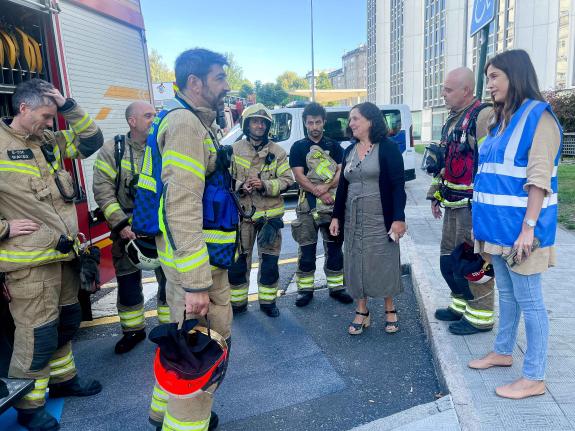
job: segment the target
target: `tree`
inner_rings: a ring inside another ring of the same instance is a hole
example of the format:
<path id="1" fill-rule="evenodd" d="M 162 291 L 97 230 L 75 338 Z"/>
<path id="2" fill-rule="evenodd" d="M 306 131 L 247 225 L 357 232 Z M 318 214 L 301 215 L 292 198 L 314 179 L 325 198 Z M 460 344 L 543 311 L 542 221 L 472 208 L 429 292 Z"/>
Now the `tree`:
<path id="1" fill-rule="evenodd" d="M 328 75 L 326 72 L 321 72 L 318 76 L 316 82 L 316 88 L 319 89 L 332 89 L 333 87 Z"/>
<path id="2" fill-rule="evenodd" d="M 249 95 L 254 94 L 255 90 L 251 83 L 247 82 L 243 84 L 242 85 L 239 91 L 239 96 L 243 98 L 247 98 Z"/>
<path id="3" fill-rule="evenodd" d="M 231 90 L 239 91 L 243 85 L 250 82 L 244 78 L 243 70 L 236 61 L 234 55 L 228 52 L 224 54 L 229 64 L 225 66 L 224 69 L 227 75 L 227 80 L 229 84 Z"/>
<path id="4" fill-rule="evenodd" d="M 548 101 L 564 130 L 564 132 L 575 132 L 575 91 L 569 90 L 549 91 L 543 93 L 544 98 Z"/>
<path id="5" fill-rule="evenodd" d="M 262 85 L 260 81 L 256 81 L 256 100 L 270 108 L 272 108 L 276 105 L 281 105 L 285 104 L 288 99 L 288 95 L 286 91 L 278 84 L 268 83 Z"/>
<path id="6" fill-rule="evenodd" d="M 171 82 L 175 81 L 174 71 L 169 68 L 164 62 L 163 58 L 159 52 L 155 49 L 152 49 L 151 53 L 149 53 L 149 57 L 150 71 L 152 82 Z"/>
<path id="7" fill-rule="evenodd" d="M 309 83 L 305 78 L 298 76 L 296 72 L 291 71 L 287 71 L 279 75 L 276 79 L 276 83 L 283 89 L 287 91 L 290 90 L 305 89 L 309 88 Z"/>

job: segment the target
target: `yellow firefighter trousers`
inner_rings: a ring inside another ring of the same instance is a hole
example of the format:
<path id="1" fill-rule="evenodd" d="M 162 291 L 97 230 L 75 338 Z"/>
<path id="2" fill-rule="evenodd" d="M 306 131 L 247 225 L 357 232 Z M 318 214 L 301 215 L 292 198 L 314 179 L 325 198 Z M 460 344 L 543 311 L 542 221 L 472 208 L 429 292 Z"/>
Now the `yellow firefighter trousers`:
<path id="1" fill-rule="evenodd" d="M 246 305 L 248 301 L 248 294 L 252 261 L 253 248 L 256 241 L 258 232 L 254 223 L 243 220 L 240 227 L 241 255 L 233 265 L 229 272 L 229 277 L 231 288 L 231 296 L 232 306 L 239 307 Z M 262 247 L 258 246 L 259 267 L 258 268 L 258 298 L 260 304 L 271 304 L 276 302 L 279 275 L 278 260 L 281 250 L 282 236 L 279 229 L 275 242 L 273 244 Z M 242 266 L 245 266 L 245 274 L 240 274 L 243 270 Z"/>
<path id="2" fill-rule="evenodd" d="M 469 290 L 473 298 L 466 298 L 463 292 L 456 291 L 451 294 L 452 300 L 449 307 L 453 312 L 462 316 L 471 325 L 480 329 L 485 329 L 493 327 L 494 321 L 494 292 L 495 280 L 491 279 L 485 283 L 479 284 L 468 282 Z M 460 208 L 445 208 L 444 211 L 442 237 L 440 251 L 442 256 L 451 254 L 456 247 L 465 241 L 472 244 L 471 237 L 472 222 L 471 209 L 467 206 Z"/>
<path id="3" fill-rule="evenodd" d="M 125 246 L 126 242 L 117 237 L 113 241 L 111 252 L 118 286 L 117 289 L 117 307 L 122 329 L 124 333 L 145 329 L 144 302 L 142 279 L 142 271 L 133 265 L 129 259 L 125 251 Z M 159 266 L 155 271 L 156 278 L 158 283 L 157 304 L 158 323 L 170 323 L 169 308 L 166 301 L 166 295 L 165 291 L 166 279 L 162 269 Z"/>
<path id="4" fill-rule="evenodd" d="M 156 384 L 154 388 L 151 405 L 149 413 L 150 419 L 157 423 L 163 423 L 163 430 L 173 431 L 199 430 L 207 430 L 209 422 L 213 400 L 212 395 L 205 393 L 186 399 L 171 397 Z M 207 316 L 210 322 L 211 328 L 223 336 L 229 343 L 231 335 L 232 311 L 230 303 L 230 289 L 227 270 L 219 269 L 212 270 L 213 285 L 208 292 L 210 299 L 209 311 Z M 166 288 L 168 303 L 170 307 L 171 321 L 181 323 L 183 322 L 185 306 L 184 289 L 168 280 Z M 204 318 L 188 314 L 186 318 L 197 318 L 204 325 L 208 324 Z"/>
<path id="5" fill-rule="evenodd" d="M 80 282 L 78 273 L 72 262 L 59 262 L 20 270 L 6 274 L 6 281 L 11 296 L 10 311 L 16 325 L 14 345 L 9 371 L 9 377 L 35 379 L 35 388 L 15 404 L 18 409 L 29 409 L 44 406 L 48 383 L 60 383 L 72 379 L 76 374 L 76 370 L 70 341 L 81 323 L 81 310 L 77 299 Z"/>

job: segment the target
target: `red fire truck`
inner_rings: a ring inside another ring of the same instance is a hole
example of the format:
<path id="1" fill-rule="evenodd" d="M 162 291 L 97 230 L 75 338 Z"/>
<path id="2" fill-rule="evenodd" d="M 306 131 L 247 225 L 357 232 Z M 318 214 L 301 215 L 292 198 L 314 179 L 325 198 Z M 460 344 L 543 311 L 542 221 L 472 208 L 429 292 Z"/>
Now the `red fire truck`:
<path id="1" fill-rule="evenodd" d="M 125 107 L 134 100 L 151 101 L 152 94 L 144 26 L 139 0 L 0 0 L 0 117 L 12 116 L 10 99 L 16 85 L 24 80 L 38 77 L 50 81 L 66 96 L 73 97 L 91 116 L 103 131 L 105 140 L 128 130 L 124 115 Z M 92 195 L 92 170 L 95 155 L 87 159 L 67 163 L 66 168 L 71 172 L 83 191 L 76 203 L 80 229 L 91 241 L 102 249 L 101 282 L 109 281 L 114 275 L 111 261 L 109 233 L 106 224 L 97 217 L 97 206 Z M 61 117 L 57 128 L 67 127 Z"/>

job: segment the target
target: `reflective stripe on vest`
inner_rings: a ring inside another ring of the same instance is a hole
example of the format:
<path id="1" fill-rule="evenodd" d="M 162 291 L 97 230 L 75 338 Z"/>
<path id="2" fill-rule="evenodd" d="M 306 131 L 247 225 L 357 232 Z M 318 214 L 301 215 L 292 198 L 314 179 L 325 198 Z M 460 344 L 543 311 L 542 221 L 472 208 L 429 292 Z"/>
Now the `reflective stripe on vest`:
<path id="1" fill-rule="evenodd" d="M 512 247 L 521 230 L 527 207 L 528 193 L 523 188 L 527 181 L 527 168 L 529 154 L 537 126 L 542 115 L 546 111 L 552 115 L 561 131 L 559 123 L 548 104 L 544 102 L 527 99 L 513 115 L 507 128 L 502 134 L 496 135 L 489 134 L 480 148 L 478 171 L 475 180 L 475 189 L 473 197 L 473 226 L 475 239 L 507 247 Z M 543 248 L 554 244 L 557 225 L 557 194 L 558 190 L 557 171 L 561 150 L 560 148 L 554 160 L 554 167 L 551 179 L 552 194 L 544 198 L 541 212 L 536 225 L 534 234 L 540 241 Z"/>
<path id="2" fill-rule="evenodd" d="M 252 217 L 253 222 L 254 221 L 262 217 L 266 216 L 269 218 L 273 218 L 283 216 L 285 209 L 283 205 L 282 206 L 275 208 L 265 210 L 257 211 L 256 211 Z"/>
<path id="3" fill-rule="evenodd" d="M 19 162 L 0 160 L 0 172 L 4 171 L 9 172 L 13 172 L 30 175 L 38 177 L 41 177 L 40 170 L 36 166 L 32 166 L 28 164 Z"/>

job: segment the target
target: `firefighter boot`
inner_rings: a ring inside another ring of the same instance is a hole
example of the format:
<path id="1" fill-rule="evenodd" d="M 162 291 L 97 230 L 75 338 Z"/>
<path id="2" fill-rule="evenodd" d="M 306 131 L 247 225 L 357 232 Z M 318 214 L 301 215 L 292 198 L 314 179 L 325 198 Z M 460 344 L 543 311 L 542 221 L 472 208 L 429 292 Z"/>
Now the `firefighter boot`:
<path id="1" fill-rule="evenodd" d="M 55 431 L 60 429 L 60 426 L 57 420 L 42 406 L 34 409 L 18 409 L 17 421 L 22 426 L 31 431 Z"/>
<path id="2" fill-rule="evenodd" d="M 277 317 L 281 314 L 275 303 L 270 303 L 272 304 L 260 304 L 260 310 L 264 312 L 267 316 L 272 317 Z"/>
<path id="3" fill-rule="evenodd" d="M 297 298 L 295 302 L 295 305 L 299 307 L 304 307 L 308 305 L 311 301 L 313 298 L 313 292 L 301 292 L 303 293 L 299 293 Z"/>
<path id="4" fill-rule="evenodd" d="M 346 293 L 344 289 L 339 290 L 335 291 L 330 291 L 329 296 L 334 299 L 341 303 L 346 304 L 348 304 L 353 303 L 353 299 L 350 295 Z"/>
<path id="5" fill-rule="evenodd" d="M 238 315 L 243 313 L 247 311 L 247 308 L 248 304 L 246 303 L 239 306 L 232 306 L 232 310 L 234 315 Z"/>
<path id="6" fill-rule="evenodd" d="M 441 309 L 437 309 L 435 312 L 435 317 L 437 320 L 444 321 L 451 321 L 453 322 L 461 320 L 462 315 L 457 314 L 454 312 L 449 308 L 443 308 Z"/>
<path id="7" fill-rule="evenodd" d="M 58 398 L 72 396 L 83 397 L 98 394 L 102 389 L 102 385 L 97 380 L 89 379 L 81 380 L 77 375 L 70 380 L 60 383 L 49 385 L 49 394 L 51 398 Z"/>
<path id="8" fill-rule="evenodd" d="M 219 423 L 219 418 L 217 414 L 213 411 L 211 411 L 211 414 L 209 423 L 208 427 L 208 431 L 212 431 L 214 430 L 218 427 Z M 162 431 L 162 425 L 160 425 L 151 419 L 149 419 L 150 423 L 152 423 L 152 425 L 156 426 L 156 431 Z"/>
<path id="9" fill-rule="evenodd" d="M 133 349 L 135 346 L 146 338 L 146 333 L 144 329 L 141 330 L 125 332 L 120 340 L 116 343 L 115 348 L 115 354 L 121 354 L 126 353 Z"/>
<path id="10" fill-rule="evenodd" d="M 470 335 L 482 332 L 487 332 L 492 330 L 492 328 L 477 328 L 469 323 L 465 318 L 461 318 L 460 320 L 449 325 L 449 330 L 452 334 L 457 335 Z"/>

